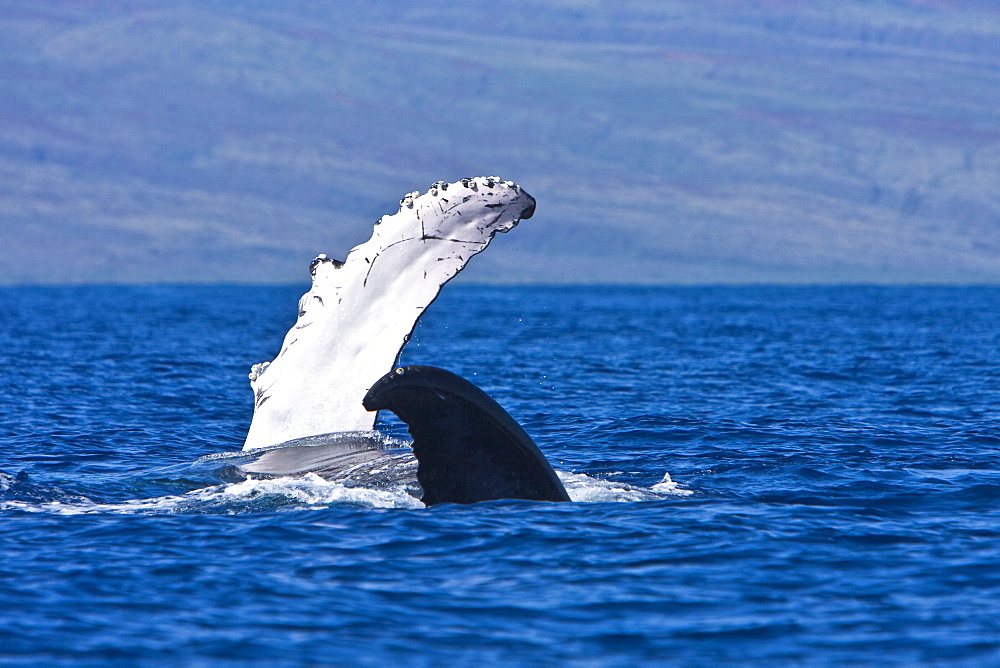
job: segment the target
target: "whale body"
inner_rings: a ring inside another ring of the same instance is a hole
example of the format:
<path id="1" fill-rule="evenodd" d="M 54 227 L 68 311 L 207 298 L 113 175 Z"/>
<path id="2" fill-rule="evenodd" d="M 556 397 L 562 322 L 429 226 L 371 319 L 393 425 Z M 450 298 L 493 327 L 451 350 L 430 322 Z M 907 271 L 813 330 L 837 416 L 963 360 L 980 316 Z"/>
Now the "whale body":
<path id="1" fill-rule="evenodd" d="M 320 255 L 311 263 L 312 287 L 300 300 L 298 318 L 273 361 L 254 365 L 249 376 L 256 400 L 253 419 L 243 448 L 250 460 L 237 467 L 236 475 L 282 476 L 315 473 L 335 480 L 361 483 L 415 481 L 425 505 L 507 499 L 569 501 L 565 488 L 533 440 L 495 401 L 471 383 L 441 368 L 420 366 L 393 369 L 420 316 L 435 299 L 443 285 L 460 272 L 474 255 L 484 250 L 497 232 L 506 232 L 535 212 L 535 200 L 515 183 L 494 177 L 480 177 L 451 183 L 438 182 L 425 194 L 412 193 L 403 198 L 397 213 L 379 220 L 369 241 L 353 249 L 343 262 Z M 373 431 L 378 410 L 392 410 L 407 424 L 413 440 L 412 449 L 386 447 L 385 439 Z"/>
<path id="2" fill-rule="evenodd" d="M 377 415 L 365 410 L 362 400 L 375 382 L 394 367 L 421 314 L 433 302 L 443 285 L 460 272 L 472 257 L 485 249 L 497 232 L 507 232 L 535 211 L 535 200 L 515 183 L 494 177 L 479 177 L 450 183 L 437 182 L 424 194 L 412 193 L 403 198 L 398 211 L 377 221 L 371 240 L 354 248 L 342 262 L 320 254 L 311 264 L 312 287 L 299 301 L 298 317 L 273 361 L 256 364 L 249 373 L 255 399 L 253 418 L 243 449 L 250 450 L 322 434 L 371 431 Z"/>

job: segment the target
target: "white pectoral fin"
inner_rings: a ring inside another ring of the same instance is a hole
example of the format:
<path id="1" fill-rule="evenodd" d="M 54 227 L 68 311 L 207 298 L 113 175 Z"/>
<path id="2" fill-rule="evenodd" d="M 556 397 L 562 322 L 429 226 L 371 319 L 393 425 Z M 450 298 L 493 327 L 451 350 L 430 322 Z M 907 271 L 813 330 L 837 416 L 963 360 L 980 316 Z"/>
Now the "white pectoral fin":
<path id="1" fill-rule="evenodd" d="M 471 257 L 485 249 L 496 232 L 507 232 L 534 212 L 535 200 L 515 184 L 490 176 L 449 183 L 438 182 L 424 195 L 413 193 L 403 198 L 398 213 L 380 219 L 370 240 L 354 248 L 343 263 L 321 255 L 312 261 L 313 286 L 299 302 L 299 319 L 286 336 L 281 350 L 272 362 L 254 365 L 250 377 L 255 396 L 255 412 L 243 450 L 278 444 L 292 439 L 333 432 L 371 430 L 376 416 L 364 409 L 361 402 L 371 385 L 392 368 L 421 315 L 446 283 L 464 268 Z"/>

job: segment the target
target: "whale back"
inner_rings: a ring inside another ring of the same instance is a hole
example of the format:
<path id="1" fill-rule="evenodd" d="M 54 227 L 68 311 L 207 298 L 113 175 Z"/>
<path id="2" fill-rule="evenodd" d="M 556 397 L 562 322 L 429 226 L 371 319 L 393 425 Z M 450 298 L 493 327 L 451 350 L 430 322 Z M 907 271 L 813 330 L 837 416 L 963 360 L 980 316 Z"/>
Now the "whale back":
<path id="1" fill-rule="evenodd" d="M 413 440 L 413 450 L 418 461 L 417 478 L 423 490 L 422 501 L 428 506 L 443 503 L 467 504 L 490 500 L 517 499 L 558 502 L 570 500 L 556 473 L 529 435 L 500 405 L 472 383 L 446 370 L 428 366 L 409 366 L 391 371 L 375 383 L 364 398 L 364 407 L 371 411 L 390 410 L 406 423 Z"/>

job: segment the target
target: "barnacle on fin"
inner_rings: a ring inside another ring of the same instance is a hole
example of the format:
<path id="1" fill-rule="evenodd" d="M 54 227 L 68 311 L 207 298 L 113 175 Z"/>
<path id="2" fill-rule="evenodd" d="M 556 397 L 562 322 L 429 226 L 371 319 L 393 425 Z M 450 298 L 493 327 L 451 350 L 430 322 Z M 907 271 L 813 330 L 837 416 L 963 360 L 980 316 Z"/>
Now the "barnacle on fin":
<path id="1" fill-rule="evenodd" d="M 328 257 L 324 254 L 320 254 L 310 262 L 310 275 L 314 277 L 316 276 L 317 267 L 321 264 L 326 263 L 331 264 L 334 269 L 340 269 L 344 264 L 344 262 Z"/>

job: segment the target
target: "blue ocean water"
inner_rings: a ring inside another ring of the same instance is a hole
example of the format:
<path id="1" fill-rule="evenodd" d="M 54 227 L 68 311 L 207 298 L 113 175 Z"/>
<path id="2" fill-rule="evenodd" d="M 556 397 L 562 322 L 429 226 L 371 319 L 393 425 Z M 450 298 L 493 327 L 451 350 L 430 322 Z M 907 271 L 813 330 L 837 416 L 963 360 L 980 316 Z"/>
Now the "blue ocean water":
<path id="1" fill-rule="evenodd" d="M 253 410 L 248 367 L 275 354 L 304 288 L 216 287 L 0 288 L 0 582 L 0 663 L 533 664 L 629 665 L 637 663 L 997 663 L 1000 651 L 1000 288 L 764 287 L 658 288 L 505 288 L 456 285 L 447 287 L 419 327 L 402 362 L 440 365 L 466 377 L 493 395 L 532 435 L 571 488 L 572 505 L 509 501 L 426 509 L 390 493 L 348 489 L 314 478 L 226 482 L 199 458 L 240 449 Z M 405 436 L 400 424 L 385 420 L 385 431 Z"/>

